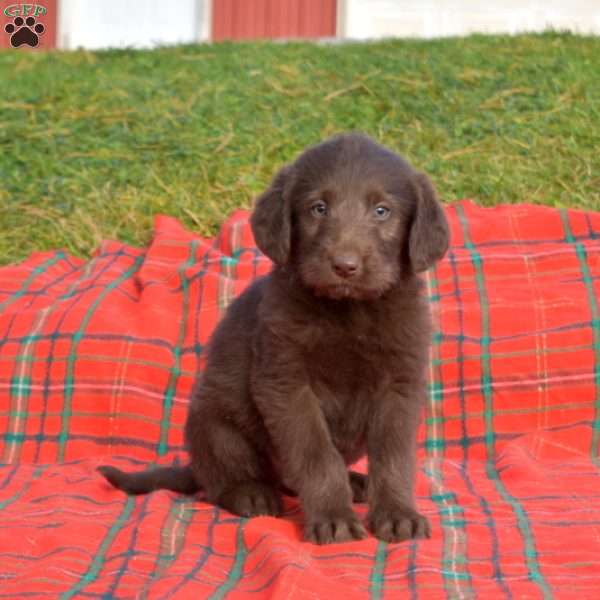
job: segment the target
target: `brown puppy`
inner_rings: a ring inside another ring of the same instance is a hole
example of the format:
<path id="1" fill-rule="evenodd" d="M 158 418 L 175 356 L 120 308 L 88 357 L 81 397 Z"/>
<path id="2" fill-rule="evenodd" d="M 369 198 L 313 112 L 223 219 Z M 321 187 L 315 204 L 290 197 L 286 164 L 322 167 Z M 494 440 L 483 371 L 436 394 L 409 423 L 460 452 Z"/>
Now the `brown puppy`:
<path id="1" fill-rule="evenodd" d="M 352 508 L 352 500 L 369 502 L 368 525 L 375 536 L 389 542 L 429 536 L 429 522 L 416 510 L 413 493 L 417 426 L 427 392 L 426 379 L 430 333 L 429 313 L 419 274 L 443 256 L 448 246 L 448 224 L 430 181 L 401 158 L 363 135 L 340 135 L 306 150 L 294 163 L 281 169 L 266 192 L 259 198 L 250 221 L 258 247 L 275 262 L 271 274 L 254 282 L 230 307 L 212 336 L 204 373 L 197 379 L 184 432 L 191 462 L 185 467 L 163 467 L 129 475 L 112 467 L 99 467 L 110 483 L 133 495 L 163 488 L 190 494 L 203 488 L 209 501 L 242 516 L 281 513 L 281 490 L 298 494 L 305 514 L 305 537 L 320 544 L 363 538 L 367 533 Z M 367 453 L 369 461 L 369 479 L 346 468 Z"/>

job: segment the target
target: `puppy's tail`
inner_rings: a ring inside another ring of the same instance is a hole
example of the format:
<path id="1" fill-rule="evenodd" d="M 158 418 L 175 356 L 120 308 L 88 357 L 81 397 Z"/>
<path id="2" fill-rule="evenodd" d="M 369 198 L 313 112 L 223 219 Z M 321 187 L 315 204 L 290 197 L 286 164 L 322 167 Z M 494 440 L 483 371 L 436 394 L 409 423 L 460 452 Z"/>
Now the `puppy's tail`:
<path id="1" fill-rule="evenodd" d="M 144 494 L 159 489 L 165 489 L 184 494 L 192 495 L 201 489 L 194 478 L 190 465 L 182 466 L 157 467 L 144 471 L 132 473 L 126 473 L 112 466 L 100 466 L 96 469 L 115 487 L 122 490 L 130 495 Z"/>

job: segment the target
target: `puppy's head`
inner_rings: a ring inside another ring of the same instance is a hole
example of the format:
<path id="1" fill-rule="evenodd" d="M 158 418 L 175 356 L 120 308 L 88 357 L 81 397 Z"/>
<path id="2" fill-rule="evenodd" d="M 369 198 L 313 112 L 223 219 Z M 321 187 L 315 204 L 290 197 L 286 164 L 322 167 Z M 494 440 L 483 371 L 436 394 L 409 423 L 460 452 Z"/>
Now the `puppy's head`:
<path id="1" fill-rule="evenodd" d="M 424 271 L 441 258 L 447 250 L 449 239 L 447 222 L 431 182 L 425 175 L 417 172 L 401 157 L 361 134 L 344 134 L 307 149 L 293 164 L 282 167 L 270 186 L 258 199 L 250 222 L 258 247 L 277 264 L 295 269 L 304 285 L 318 295 L 336 299 L 346 298 L 360 300 L 377 298 L 398 283 L 402 275 Z"/>

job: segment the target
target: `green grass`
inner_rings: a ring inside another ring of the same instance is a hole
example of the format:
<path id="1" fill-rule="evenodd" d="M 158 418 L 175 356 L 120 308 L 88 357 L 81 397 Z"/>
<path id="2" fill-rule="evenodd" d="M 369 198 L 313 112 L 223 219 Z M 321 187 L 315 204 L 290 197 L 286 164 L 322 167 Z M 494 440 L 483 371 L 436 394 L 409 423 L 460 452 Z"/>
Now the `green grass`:
<path id="1" fill-rule="evenodd" d="M 63 52 L 33 53 L 20 50 L 0 51 L 0 264 L 20 260 L 33 251 L 63 247 L 80 256 L 88 256 L 102 238 L 114 238 L 138 245 L 148 242 L 154 214 L 164 213 L 176 216 L 202 234 L 211 234 L 234 207 L 247 206 L 281 164 L 293 158 L 304 147 L 338 131 L 360 129 L 407 156 L 415 165 L 431 174 L 446 202 L 468 196 L 483 204 L 526 202 L 600 209 L 600 39 L 547 32 L 541 35 L 473 37 L 432 41 L 387 41 L 370 44 L 329 45 L 253 43 L 185 46 L 147 51 Z"/>

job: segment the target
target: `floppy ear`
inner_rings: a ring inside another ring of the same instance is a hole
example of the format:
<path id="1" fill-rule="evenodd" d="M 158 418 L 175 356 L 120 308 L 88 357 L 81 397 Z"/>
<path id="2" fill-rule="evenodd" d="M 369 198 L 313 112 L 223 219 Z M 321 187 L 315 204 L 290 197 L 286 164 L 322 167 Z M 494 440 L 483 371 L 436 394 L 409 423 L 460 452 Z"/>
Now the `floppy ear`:
<path id="1" fill-rule="evenodd" d="M 419 172 L 413 179 L 412 183 L 414 188 L 416 197 L 415 210 L 409 234 L 408 251 L 409 260 L 414 272 L 421 272 L 426 270 L 443 257 L 449 247 L 449 229 L 446 217 L 442 207 L 438 200 L 434 187 L 428 177 Z"/>
<path id="2" fill-rule="evenodd" d="M 292 166 L 285 166 L 277 173 L 268 189 L 258 197 L 250 221 L 256 243 L 259 249 L 276 264 L 283 265 L 288 262 L 291 242 L 291 207 L 287 198 L 292 178 Z"/>

